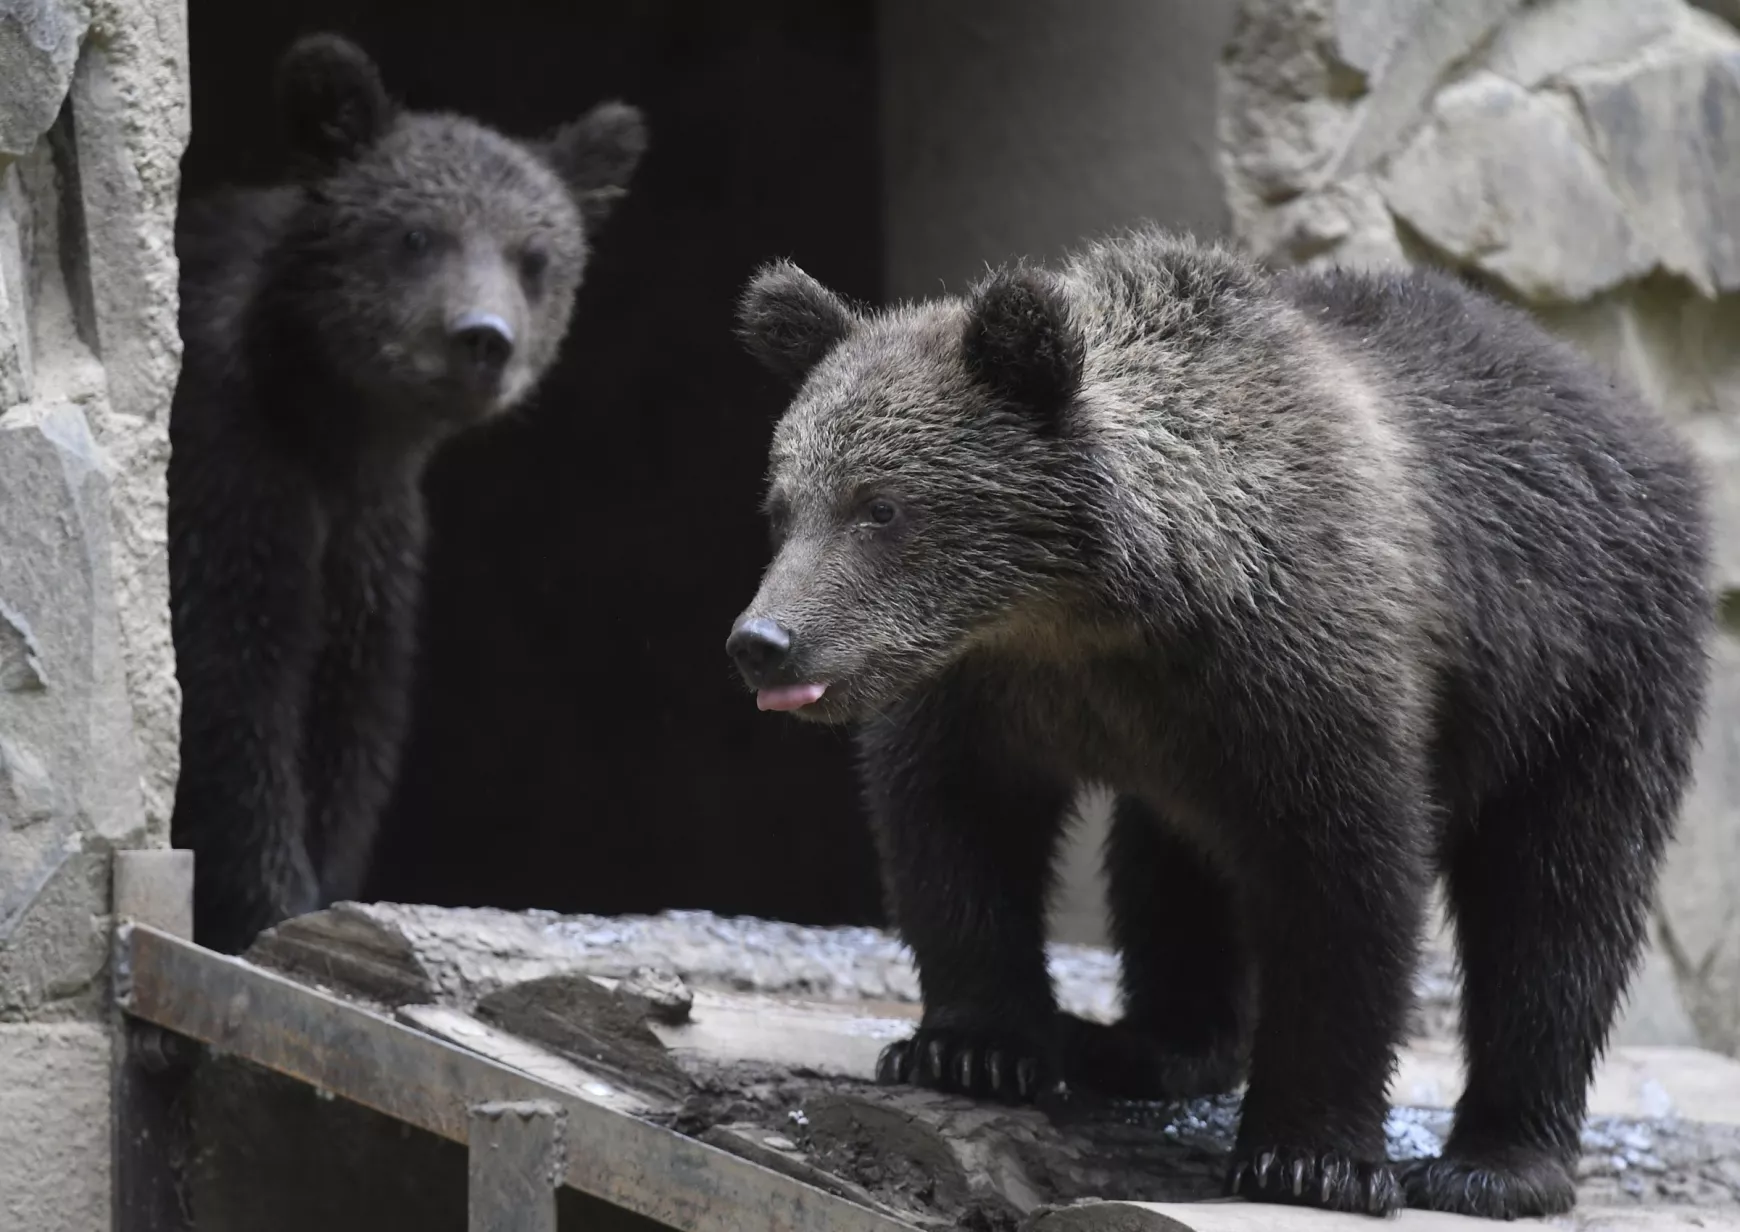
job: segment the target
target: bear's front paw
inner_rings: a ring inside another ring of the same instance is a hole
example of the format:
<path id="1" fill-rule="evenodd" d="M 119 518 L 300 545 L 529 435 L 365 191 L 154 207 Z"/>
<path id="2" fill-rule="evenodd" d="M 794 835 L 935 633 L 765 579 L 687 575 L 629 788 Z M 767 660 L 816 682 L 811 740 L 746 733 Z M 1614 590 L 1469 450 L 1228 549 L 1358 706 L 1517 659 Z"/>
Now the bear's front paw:
<path id="1" fill-rule="evenodd" d="M 1041 1056 L 1041 1049 L 1029 1041 L 982 1032 L 939 1028 L 921 1028 L 910 1038 L 887 1046 L 878 1057 L 876 1079 L 883 1085 L 908 1084 L 980 1098 L 990 1098 L 1012 1103 L 1032 1102 L 1049 1081 L 1051 1068 Z"/>
<path id="2" fill-rule="evenodd" d="M 1509 1220 L 1560 1215 L 1571 1210 L 1576 1200 L 1575 1183 L 1570 1169 L 1558 1158 L 1546 1151 L 1513 1150 L 1484 1153 L 1448 1152 L 1441 1157 L 1413 1162 L 1402 1173 L 1408 1206 L 1486 1219 Z"/>
<path id="3" fill-rule="evenodd" d="M 1336 1211 L 1377 1216 L 1391 1216 L 1403 1206 L 1403 1190 L 1387 1162 L 1356 1160 L 1336 1151 L 1294 1147 L 1236 1148 L 1226 1184 L 1226 1194 L 1254 1201 L 1319 1207 Z"/>

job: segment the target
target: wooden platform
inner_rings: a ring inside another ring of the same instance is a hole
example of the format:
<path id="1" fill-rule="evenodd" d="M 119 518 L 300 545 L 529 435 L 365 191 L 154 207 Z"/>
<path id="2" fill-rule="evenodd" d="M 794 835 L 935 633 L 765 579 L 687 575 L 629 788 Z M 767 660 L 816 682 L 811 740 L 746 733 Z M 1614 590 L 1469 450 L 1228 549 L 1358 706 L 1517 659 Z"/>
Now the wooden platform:
<path id="1" fill-rule="evenodd" d="M 123 1182 L 145 1196 L 126 1232 L 186 1229 L 188 1144 L 175 1149 L 172 1080 L 214 1055 L 284 1076 L 470 1149 L 471 1230 L 556 1232 L 555 1188 L 565 1186 L 666 1226 L 700 1232 L 966 1228 L 1068 1232 L 1122 1229 L 1323 1229 L 1372 1226 L 1363 1218 L 1215 1201 L 1237 1115 L 1237 1098 L 1164 1105 L 1105 1104 L 1060 1092 L 1039 1108 L 1009 1109 L 866 1082 L 880 1047 L 909 1030 L 918 1011 L 898 947 L 868 930 L 815 930 L 689 914 L 630 921 L 349 903 L 287 924 L 260 939 L 245 960 L 226 958 L 140 924 L 119 930 L 116 994 L 129 1022 L 122 1109 L 149 1132 L 121 1154 Z M 1740 1126 L 1684 1119 L 1677 1107 L 1740 1108 L 1740 1065 L 1706 1053 L 1610 1063 L 1601 1114 L 1589 1122 L 1576 1228 L 1740 1227 Z M 1435 1153 L 1449 1122 L 1447 1107 L 1398 1107 L 1388 1125 L 1392 1158 Z M 1085 1012 L 1108 1011 L 1110 969 L 1093 956 L 1061 956 L 1065 997 Z M 1454 1095 L 1454 1056 L 1427 1040 L 1411 1051 L 1399 1082 Z M 1400 1232 L 1478 1224 L 1408 1212 Z"/>

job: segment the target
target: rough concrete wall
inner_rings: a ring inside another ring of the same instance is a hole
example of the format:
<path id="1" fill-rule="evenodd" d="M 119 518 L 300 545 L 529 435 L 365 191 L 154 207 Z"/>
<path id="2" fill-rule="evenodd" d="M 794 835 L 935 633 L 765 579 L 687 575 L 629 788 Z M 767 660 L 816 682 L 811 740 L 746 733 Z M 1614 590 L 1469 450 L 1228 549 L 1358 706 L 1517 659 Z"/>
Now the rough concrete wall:
<path id="1" fill-rule="evenodd" d="M 1740 591 L 1740 164 L 1740 32 L 1712 12 L 1740 17 L 1730 0 L 1695 7 L 1677 0 L 1467 0 L 1244 0 L 1222 69 L 1220 148 L 1234 235 L 1275 262 L 1377 266 L 1426 261 L 1469 271 L 1500 293 L 1535 308 L 1545 320 L 1636 381 L 1697 442 L 1715 483 L 1720 585 L 1734 611 Z M 1740 1052 L 1740 625 L 1731 623 L 1716 648 L 1716 675 L 1697 778 L 1660 896 L 1656 951 L 1635 992 L 1625 1035 L 1636 1041 L 1681 1042 L 1694 1035 L 1708 1046 Z"/>
<path id="2" fill-rule="evenodd" d="M 182 0 L 0 0 L 0 1227 L 52 1230 L 108 1227 L 108 939 L 111 853 L 118 848 L 165 845 L 175 775 L 178 701 L 168 625 L 164 487 L 168 409 L 179 362 L 172 224 L 186 124 L 185 24 Z"/>
<path id="3" fill-rule="evenodd" d="M 1228 222 L 1215 145 L 1215 66 L 1231 27 L 1234 0 L 1098 0 L 1084 10 L 1047 0 L 883 0 L 879 12 L 882 59 L 887 295 L 912 298 L 960 288 L 989 264 L 1019 256 L 1050 258 L 1095 235 L 1150 220 L 1203 235 L 1223 233 Z M 1105 798 L 1084 800 L 1080 822 L 1063 852 L 1051 930 L 1059 940 L 1100 945 L 1106 937 L 1097 855 L 1106 827 Z"/>

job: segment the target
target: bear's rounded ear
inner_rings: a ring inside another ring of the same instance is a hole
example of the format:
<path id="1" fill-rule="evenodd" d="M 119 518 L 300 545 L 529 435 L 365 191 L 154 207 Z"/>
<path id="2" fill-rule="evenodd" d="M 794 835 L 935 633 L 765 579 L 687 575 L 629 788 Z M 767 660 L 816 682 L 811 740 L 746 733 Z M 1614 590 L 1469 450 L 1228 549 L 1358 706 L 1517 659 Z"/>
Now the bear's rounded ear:
<path id="1" fill-rule="evenodd" d="M 1056 278 L 1042 270 L 1020 267 L 995 273 L 971 293 L 963 339 L 963 357 L 971 375 L 1007 401 L 1040 418 L 1046 430 L 1055 429 L 1064 410 L 1080 389 L 1085 361 L 1085 342 L 1070 318 L 1069 304 Z"/>
<path id="2" fill-rule="evenodd" d="M 751 279 L 738 303 L 736 333 L 759 362 L 793 386 L 798 386 L 819 361 L 850 332 L 856 315 L 848 303 L 789 260 L 778 260 L 764 265 Z"/>
<path id="3" fill-rule="evenodd" d="M 557 171 L 574 195 L 588 228 L 600 225 L 622 197 L 648 145 L 648 131 L 643 113 L 636 107 L 614 100 L 599 104 L 584 115 L 562 127 L 533 148 Z"/>
<path id="4" fill-rule="evenodd" d="M 333 168 L 367 150 L 388 129 L 395 109 L 385 90 L 376 65 L 362 49 L 339 35 L 318 34 L 302 37 L 286 51 L 279 62 L 276 79 L 278 110 L 288 149 L 302 171 L 317 173 Z"/>

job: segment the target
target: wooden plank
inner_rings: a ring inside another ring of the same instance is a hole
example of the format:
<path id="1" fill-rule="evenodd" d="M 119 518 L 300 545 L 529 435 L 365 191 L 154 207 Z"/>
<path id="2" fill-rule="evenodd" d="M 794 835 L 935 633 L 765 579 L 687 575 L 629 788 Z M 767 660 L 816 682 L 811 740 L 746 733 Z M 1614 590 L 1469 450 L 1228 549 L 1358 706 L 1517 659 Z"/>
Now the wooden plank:
<path id="1" fill-rule="evenodd" d="M 685 1232 L 737 1232 L 748 1227 L 775 1232 L 895 1232 L 913 1227 L 715 1148 L 583 1099 L 362 1007 L 142 925 L 117 930 L 117 1000 L 125 1012 L 460 1143 L 469 1141 L 471 1107 L 501 1100 L 548 1100 L 567 1110 L 569 1151 L 565 1177 L 567 1185 Z"/>
<path id="2" fill-rule="evenodd" d="M 396 1017 L 413 1028 L 538 1079 L 573 1096 L 631 1116 L 668 1115 L 675 1113 L 678 1107 L 598 1075 L 538 1045 L 502 1031 L 467 1014 L 441 1006 L 407 1006 L 397 1011 Z"/>

